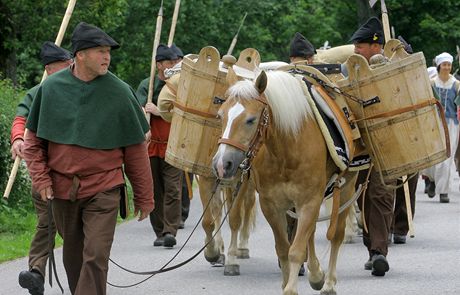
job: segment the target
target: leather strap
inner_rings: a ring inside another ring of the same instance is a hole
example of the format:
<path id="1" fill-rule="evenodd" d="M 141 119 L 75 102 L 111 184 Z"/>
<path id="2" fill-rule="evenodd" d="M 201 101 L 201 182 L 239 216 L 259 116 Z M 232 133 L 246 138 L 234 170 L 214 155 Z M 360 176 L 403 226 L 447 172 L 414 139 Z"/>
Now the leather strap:
<path id="1" fill-rule="evenodd" d="M 437 100 L 433 98 L 424 101 L 421 103 L 406 107 L 382 113 L 373 115 L 352 121 L 354 123 L 358 123 L 356 122 L 367 120 L 380 118 L 384 118 L 391 117 L 404 113 L 417 110 L 425 107 L 437 104 Z"/>
<path id="2" fill-rule="evenodd" d="M 185 106 L 181 104 L 176 101 L 173 101 L 173 105 L 179 109 L 185 112 L 194 114 L 202 117 L 211 118 L 216 118 L 216 114 L 214 114 L 206 112 L 192 108 Z"/>
<path id="3" fill-rule="evenodd" d="M 222 144 L 227 144 L 231 146 L 235 147 L 245 152 L 247 152 L 249 149 L 249 147 L 245 145 L 227 138 L 220 138 L 218 141 L 219 144 L 224 143 Z"/>
<path id="4" fill-rule="evenodd" d="M 54 221 L 53 216 L 52 204 L 52 200 L 47 200 L 48 213 L 48 261 L 49 283 L 52 288 L 52 282 L 53 272 L 54 270 L 54 276 L 62 294 L 64 294 L 64 291 L 57 274 L 54 253 L 55 240 L 55 236 L 53 233 L 52 225 Z"/>

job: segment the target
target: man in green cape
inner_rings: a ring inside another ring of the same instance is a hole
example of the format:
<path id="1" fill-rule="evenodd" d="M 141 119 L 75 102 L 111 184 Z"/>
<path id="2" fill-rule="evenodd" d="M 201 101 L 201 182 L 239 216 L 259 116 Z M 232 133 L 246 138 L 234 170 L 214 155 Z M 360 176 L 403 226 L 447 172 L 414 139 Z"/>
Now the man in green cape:
<path id="1" fill-rule="evenodd" d="M 71 293 L 75 295 L 106 294 L 108 262 L 114 234 L 120 200 L 124 185 L 122 165 L 133 187 L 135 215 L 139 215 L 139 221 L 147 217 L 154 207 L 151 174 L 145 136 L 149 128 L 141 108 L 132 89 L 124 82 L 108 71 L 111 49 L 119 49 L 119 44 L 99 28 L 82 22 L 75 29 L 72 36 L 72 47 L 75 60 L 74 65 L 49 77 L 38 89 L 26 125 L 28 129 L 24 145 L 24 154 L 32 179 L 33 187 L 40 193 L 42 200 L 52 202 L 56 227 L 64 241 L 63 252 L 63 260 Z"/>

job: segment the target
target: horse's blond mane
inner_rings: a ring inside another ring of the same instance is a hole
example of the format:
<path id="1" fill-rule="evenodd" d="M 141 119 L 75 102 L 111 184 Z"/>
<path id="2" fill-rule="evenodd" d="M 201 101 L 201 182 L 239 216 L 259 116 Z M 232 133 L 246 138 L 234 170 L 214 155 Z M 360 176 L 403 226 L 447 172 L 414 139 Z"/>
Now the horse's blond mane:
<path id="1" fill-rule="evenodd" d="M 285 72 L 279 71 L 272 71 L 267 72 L 268 82 L 265 93 L 273 114 L 273 122 L 277 128 L 286 133 L 298 134 L 307 116 L 313 116 L 313 114 L 302 87 L 301 82 L 291 75 Z M 239 81 L 228 90 L 229 96 L 238 99 L 255 99 L 260 95 L 254 86 L 254 82 L 245 80 L 246 81 Z"/>

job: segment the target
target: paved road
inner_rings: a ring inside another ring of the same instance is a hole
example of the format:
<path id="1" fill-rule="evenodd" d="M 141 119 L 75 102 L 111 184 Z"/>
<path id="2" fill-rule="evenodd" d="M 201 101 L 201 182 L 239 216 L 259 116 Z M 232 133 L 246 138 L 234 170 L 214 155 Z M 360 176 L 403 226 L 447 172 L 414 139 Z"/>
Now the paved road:
<path id="1" fill-rule="evenodd" d="M 366 251 L 359 238 L 355 238 L 355 243 L 342 246 L 338 266 L 338 294 L 345 295 L 367 294 L 374 295 L 401 294 L 427 295 L 438 294 L 460 294 L 460 207 L 459 178 L 452 185 L 451 204 L 440 204 L 437 198 L 430 199 L 422 193 L 423 183 L 419 183 L 416 208 L 415 222 L 416 238 L 409 239 L 406 245 L 391 245 L 388 257 L 391 269 L 385 277 L 374 277 L 362 267 L 368 257 Z M 281 276 L 277 265 L 272 233 L 259 209 L 257 216 L 257 225 L 250 241 L 251 259 L 241 261 L 241 277 L 223 277 L 223 268 L 211 267 L 201 254 L 192 262 L 174 271 L 158 275 L 138 286 L 127 289 L 108 287 L 108 294 L 169 294 L 197 294 L 229 295 L 240 294 L 262 295 L 281 294 Z M 148 221 L 140 222 L 132 221 L 118 226 L 111 258 L 127 267 L 140 271 L 158 269 L 176 253 L 178 247 L 172 250 L 152 246 L 154 237 Z M 0 265 L 0 294 L 28 294 L 17 285 L 17 274 L 28 265 L 25 258 Z M 201 214 L 201 205 L 197 196 L 192 201 L 192 212 L 185 229 L 178 233 L 178 246 L 182 246 Z M 194 254 L 203 244 L 204 236 L 200 226 L 190 241 L 174 261 L 180 262 Z M 109 274 L 109 282 L 117 284 L 131 284 L 145 278 L 128 274 L 111 264 Z M 323 268 L 327 267 L 327 254 L 328 248 L 325 237 L 326 226 L 323 222 L 317 229 L 318 251 Z M 299 282 L 299 294 L 320 294 L 311 289 L 303 276 Z M 58 269 L 62 281 L 67 286 L 61 260 L 61 252 L 59 248 L 56 252 Z M 57 287 L 50 288 L 47 284 L 45 294 L 56 295 L 60 293 Z M 71 294 L 67 287 L 64 294 Z M 224 237 L 228 236 L 225 230 Z"/>

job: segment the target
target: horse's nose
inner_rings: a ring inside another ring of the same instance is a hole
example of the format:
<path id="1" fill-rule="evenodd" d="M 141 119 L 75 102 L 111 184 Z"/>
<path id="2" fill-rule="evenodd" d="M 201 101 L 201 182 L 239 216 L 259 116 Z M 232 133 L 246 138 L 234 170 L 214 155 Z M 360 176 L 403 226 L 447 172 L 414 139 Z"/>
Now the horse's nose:
<path id="1" fill-rule="evenodd" d="M 213 168 L 214 172 L 218 178 L 225 178 L 230 176 L 231 177 L 234 166 L 235 165 L 233 160 L 232 157 L 228 157 L 226 154 L 222 155 L 218 153 L 214 158 L 213 161 Z"/>

